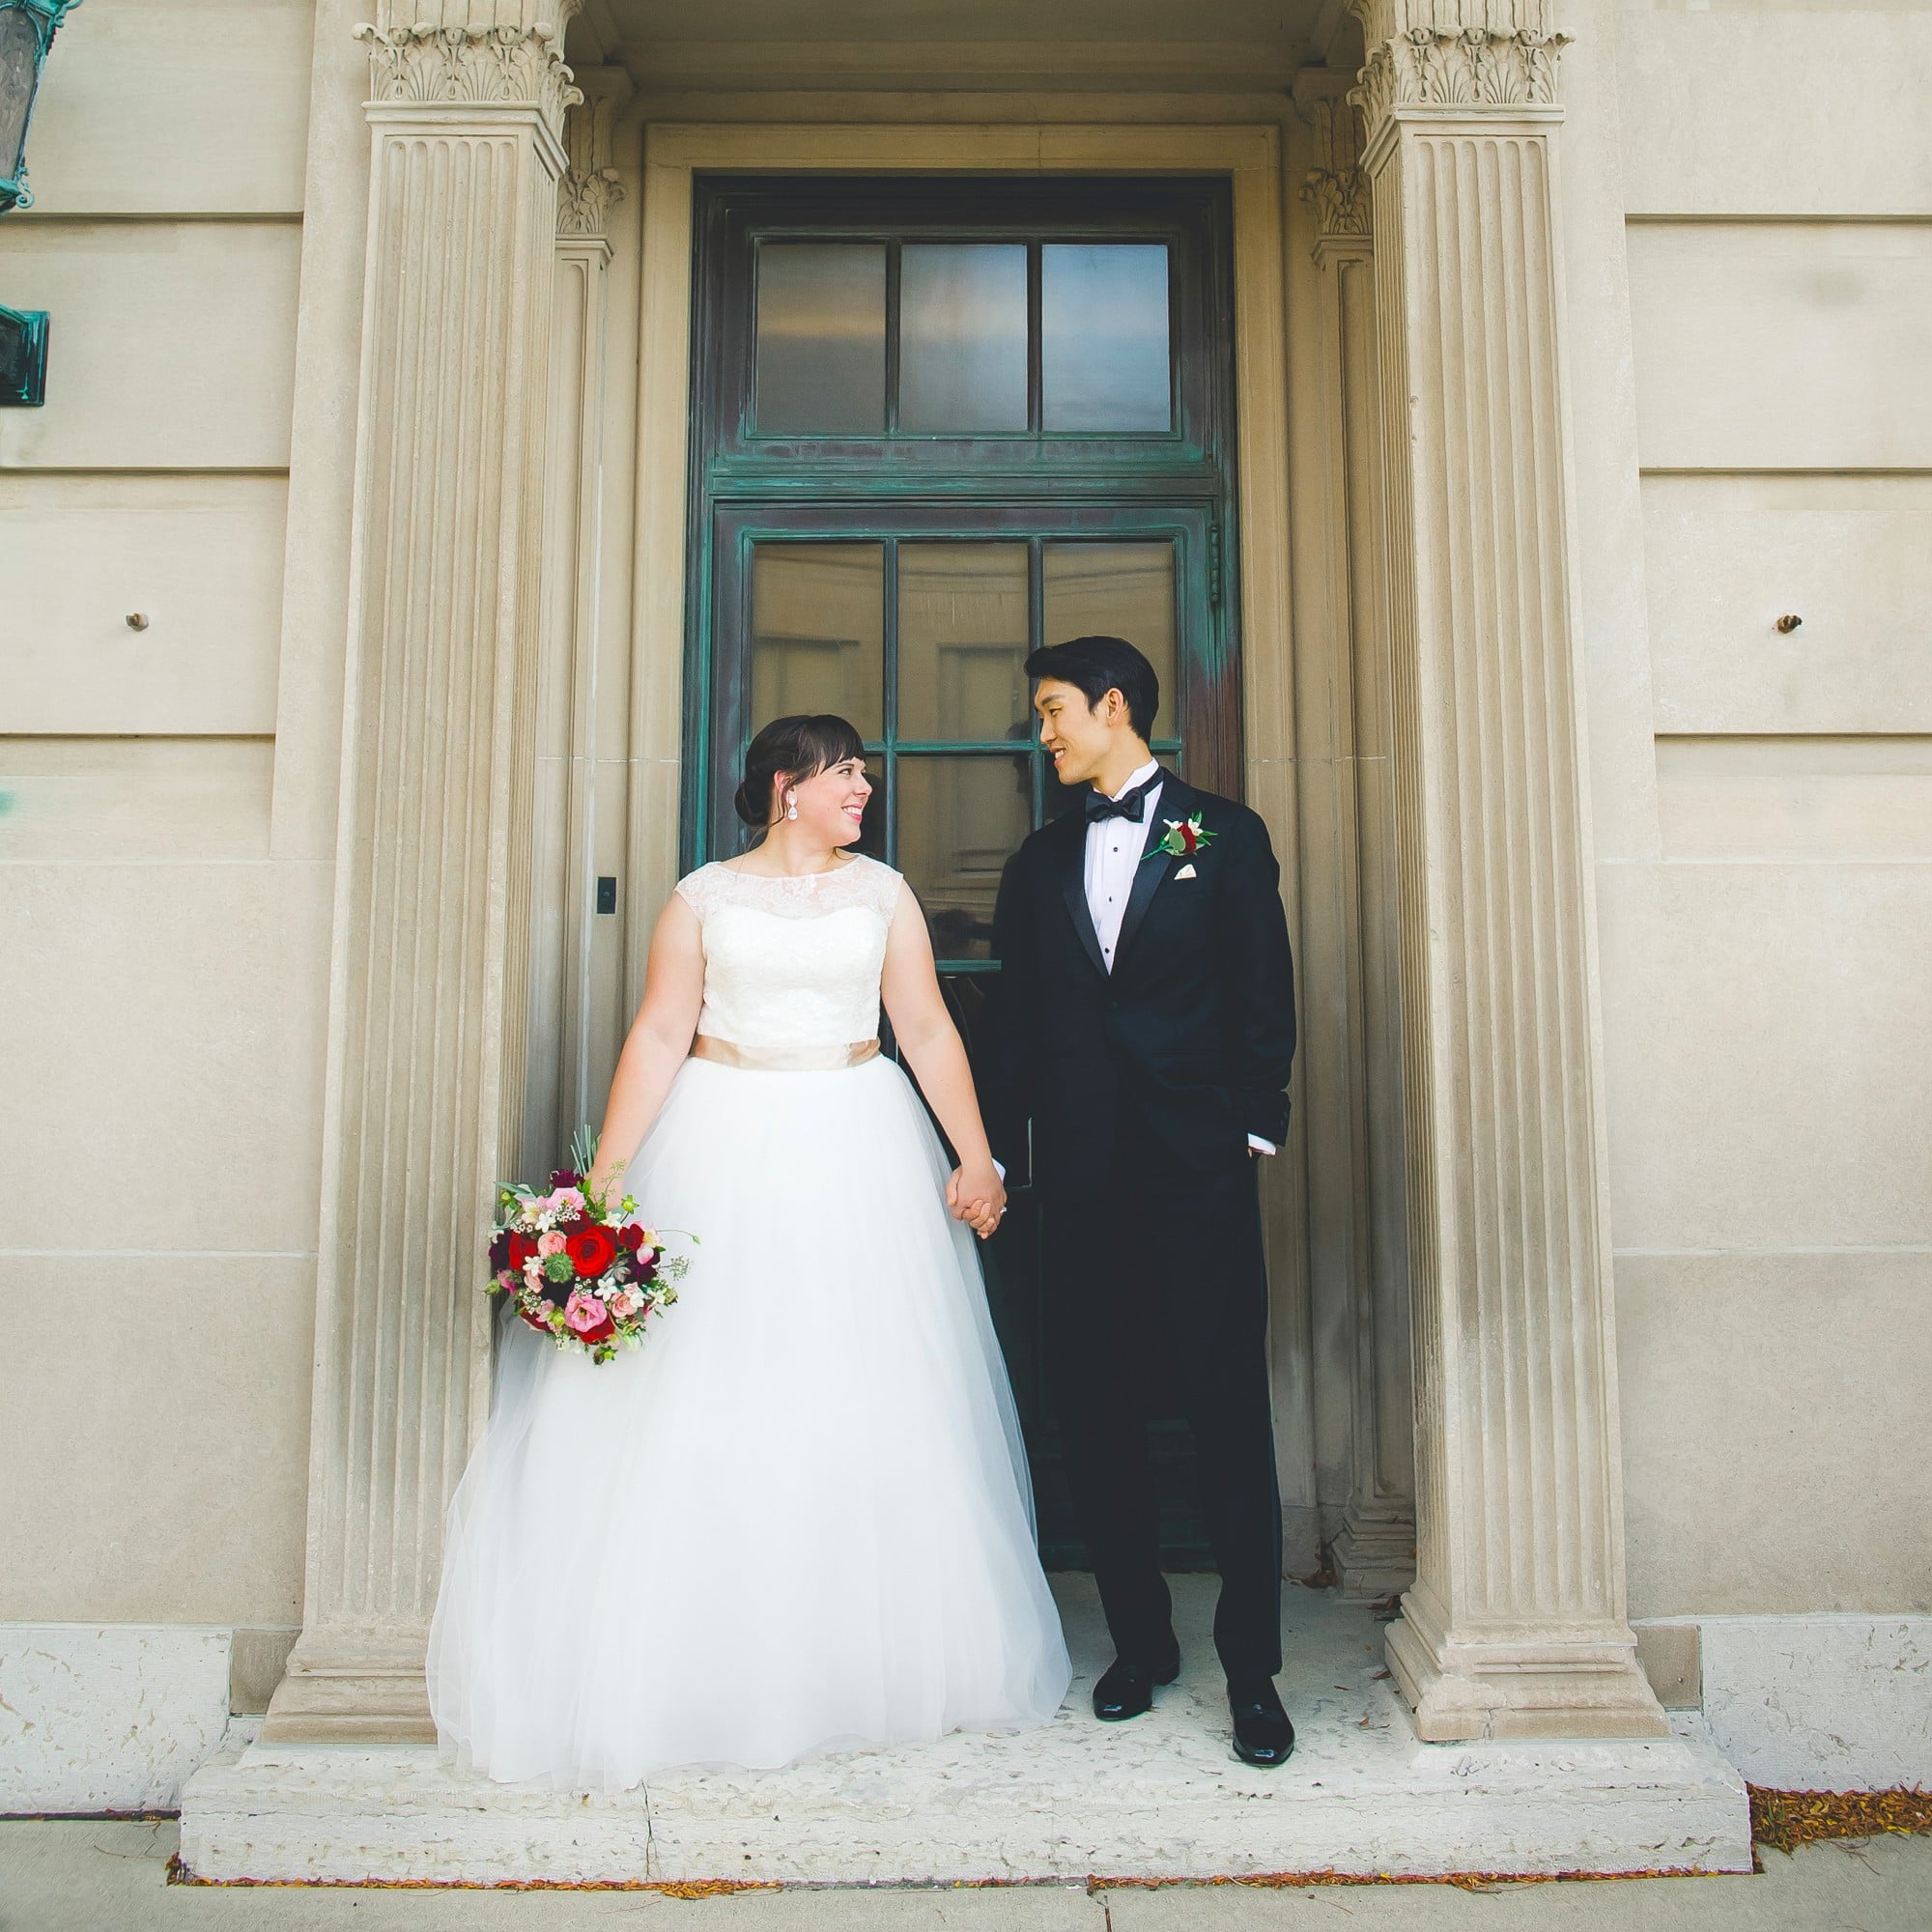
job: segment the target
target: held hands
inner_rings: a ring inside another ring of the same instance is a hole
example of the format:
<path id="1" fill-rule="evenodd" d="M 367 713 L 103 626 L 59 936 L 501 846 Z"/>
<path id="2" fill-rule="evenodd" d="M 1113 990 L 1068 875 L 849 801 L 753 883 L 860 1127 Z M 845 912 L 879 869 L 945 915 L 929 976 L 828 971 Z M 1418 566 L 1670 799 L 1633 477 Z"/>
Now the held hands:
<path id="1" fill-rule="evenodd" d="M 947 1205 L 955 1218 L 965 1222 L 983 1241 L 997 1229 L 1006 1210 L 1006 1191 L 998 1173 L 990 1159 L 963 1164 L 951 1176 L 946 1192 Z"/>

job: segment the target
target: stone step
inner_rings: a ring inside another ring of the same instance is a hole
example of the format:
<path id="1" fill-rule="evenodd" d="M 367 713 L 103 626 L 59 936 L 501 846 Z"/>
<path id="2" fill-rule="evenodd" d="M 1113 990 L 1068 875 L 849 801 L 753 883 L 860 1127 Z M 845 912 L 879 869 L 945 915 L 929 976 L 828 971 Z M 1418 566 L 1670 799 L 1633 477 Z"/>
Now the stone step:
<path id="1" fill-rule="evenodd" d="M 1425 1746 L 1383 1672 L 1380 1624 L 1328 1593 L 1290 1589 L 1282 1690 L 1299 1737 L 1294 1758 L 1278 1772 L 1258 1772 L 1236 1758 L 1209 1639 L 1213 1579 L 1173 1579 L 1187 1667 L 1148 1717 L 1115 1727 L 1092 1719 L 1087 1695 L 1109 1655 L 1089 1577 L 1055 1578 L 1080 1676 L 1056 1720 L 1016 1737 L 956 1736 L 930 1745 L 832 1755 L 775 1772 L 680 1770 L 625 1794 L 568 1795 L 456 1774 L 431 1748 L 261 1746 L 196 1775 L 183 1800 L 182 1861 L 200 1879 L 301 1881 L 938 1883 L 1087 1878 L 1208 1878 L 1329 1871 L 1358 1875 L 1748 1870 L 1751 1858 L 1747 1790 L 1710 1746 L 1691 1739 Z"/>

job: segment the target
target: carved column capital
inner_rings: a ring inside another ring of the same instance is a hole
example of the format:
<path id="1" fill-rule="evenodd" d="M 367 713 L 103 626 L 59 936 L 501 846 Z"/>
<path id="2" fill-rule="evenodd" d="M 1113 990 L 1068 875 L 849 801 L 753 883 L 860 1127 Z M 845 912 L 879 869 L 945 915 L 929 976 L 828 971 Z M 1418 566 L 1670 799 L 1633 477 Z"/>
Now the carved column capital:
<path id="1" fill-rule="evenodd" d="M 565 170 L 559 182 L 557 234 L 564 240 L 602 240 L 606 235 L 609 207 L 623 199 L 622 179 L 613 165 L 613 131 L 616 115 L 633 91 L 628 74 L 619 68 L 592 67 L 577 74 L 582 97 L 567 115 L 564 126 Z"/>
<path id="2" fill-rule="evenodd" d="M 562 56 L 562 22 L 577 12 L 582 0 L 560 0 L 553 10 L 559 18 L 531 18 L 521 24 L 488 25 L 417 19 L 408 23 L 362 23 L 353 31 L 370 49 L 372 101 L 407 105 L 511 106 L 534 109 L 554 135 L 561 136 L 565 110 L 584 99 Z"/>
<path id="3" fill-rule="evenodd" d="M 1371 146 L 1382 126 L 1403 110 L 1434 110 L 1436 114 L 1480 114 L 1497 109 L 1555 109 L 1557 57 L 1571 37 L 1552 30 L 1550 0 L 1347 0 L 1363 28 L 1367 58 L 1350 98 L 1361 109 Z"/>
<path id="4" fill-rule="evenodd" d="M 1299 192 L 1301 200 L 1315 211 L 1318 231 L 1312 253 L 1323 267 L 1338 253 L 1361 258 L 1370 251 L 1372 229 L 1372 196 L 1368 177 L 1361 165 L 1360 119 L 1351 99 L 1327 91 L 1296 90 L 1297 112 L 1311 130 L 1314 166 L 1305 174 Z"/>

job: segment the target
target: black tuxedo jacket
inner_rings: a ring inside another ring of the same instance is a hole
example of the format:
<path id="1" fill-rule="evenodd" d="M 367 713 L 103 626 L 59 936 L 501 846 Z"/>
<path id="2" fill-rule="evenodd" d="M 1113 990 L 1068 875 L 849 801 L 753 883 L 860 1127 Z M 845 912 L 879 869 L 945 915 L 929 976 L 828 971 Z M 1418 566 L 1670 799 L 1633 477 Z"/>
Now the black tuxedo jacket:
<path id="1" fill-rule="evenodd" d="M 1249 1134 L 1282 1144 L 1289 1119 L 1288 1084 L 1295 1041 L 1292 957 L 1274 856 L 1262 819 L 1237 802 L 1197 790 L 1167 771 L 1143 846 L 1151 854 L 1173 821 L 1199 813 L 1213 838 L 1189 859 L 1144 856 L 1125 911 L 1111 977 L 1105 968 L 1084 892 L 1086 815 L 1071 810 L 1032 835 L 1007 864 L 997 903 L 993 951 L 1002 964 L 989 988 L 983 1076 L 988 1127 L 995 1153 L 1015 1177 L 1026 1171 L 1027 1122 L 1032 1122 L 1033 1178 L 1049 1193 L 1096 1189 L 1104 1182 L 1122 1133 L 1183 1172 L 1211 1173 L 1247 1163 Z"/>

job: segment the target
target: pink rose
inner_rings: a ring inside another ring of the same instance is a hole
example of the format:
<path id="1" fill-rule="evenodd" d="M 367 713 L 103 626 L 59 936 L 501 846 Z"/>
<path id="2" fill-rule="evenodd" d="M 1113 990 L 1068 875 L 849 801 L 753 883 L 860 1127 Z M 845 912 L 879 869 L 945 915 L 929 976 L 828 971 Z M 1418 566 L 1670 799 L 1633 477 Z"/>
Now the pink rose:
<path id="1" fill-rule="evenodd" d="M 541 1258 L 564 1252 L 566 1245 L 566 1237 L 559 1232 L 553 1231 L 543 1234 L 539 1238 L 537 1244 L 537 1253 Z"/>
<path id="2" fill-rule="evenodd" d="M 582 1193 L 576 1187 L 562 1187 L 553 1192 L 543 1204 L 546 1212 L 561 1222 L 584 1215 L 587 1204 Z"/>
<path id="3" fill-rule="evenodd" d="M 583 1335 L 605 1324 L 610 1317 L 604 1302 L 594 1294 L 580 1290 L 573 1293 L 565 1306 L 564 1314 L 565 1321 L 576 1334 Z"/>
<path id="4" fill-rule="evenodd" d="M 625 1287 L 610 1300 L 609 1306 L 611 1314 L 620 1319 L 627 1319 L 636 1313 L 644 1303 L 644 1295 L 634 1287 Z"/>

